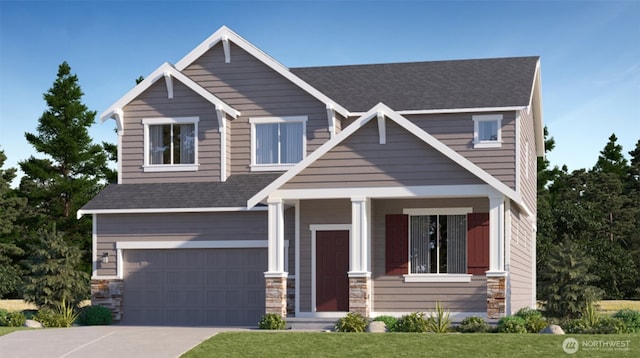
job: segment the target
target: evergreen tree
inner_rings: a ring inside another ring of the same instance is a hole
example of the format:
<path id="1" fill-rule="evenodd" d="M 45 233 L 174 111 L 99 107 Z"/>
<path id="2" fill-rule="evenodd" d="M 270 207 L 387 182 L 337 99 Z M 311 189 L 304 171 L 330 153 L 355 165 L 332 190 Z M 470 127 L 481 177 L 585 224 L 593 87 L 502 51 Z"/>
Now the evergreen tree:
<path id="1" fill-rule="evenodd" d="M 101 145 L 93 143 L 87 129 L 94 123 L 96 112 L 90 110 L 80 101 L 83 95 L 76 75 L 72 73 L 68 64 L 64 61 L 59 67 L 56 79 L 52 86 L 44 95 L 48 108 L 39 119 L 37 133 L 25 133 L 25 137 L 38 153 L 44 153 L 48 158 L 31 158 L 18 163 L 25 174 L 21 181 L 20 191 L 28 199 L 33 211 L 23 219 L 25 226 L 36 228 L 42 227 L 51 222 L 56 223 L 59 230 L 63 231 L 69 244 L 78 245 L 81 250 L 89 251 L 91 243 L 91 223 L 89 217 L 77 221 L 75 212 L 99 191 L 110 172 L 107 163 L 107 154 Z M 89 271 L 89 256 L 86 256 L 84 266 Z"/>
<path id="2" fill-rule="evenodd" d="M 24 289 L 24 299 L 28 302 L 34 303 L 39 307 L 54 307 L 64 301 L 77 306 L 83 300 L 89 297 L 89 274 L 77 269 L 82 260 L 82 252 L 78 247 L 68 244 L 62 235 L 56 229 L 54 224 L 51 229 L 38 231 L 35 243 L 30 249 L 31 254 L 25 263 L 32 274 L 27 279 Z"/>
<path id="3" fill-rule="evenodd" d="M 628 172 L 628 165 L 627 161 L 624 157 L 621 145 L 617 144 L 617 138 L 614 133 L 609 137 L 609 141 L 605 146 L 605 148 L 601 151 L 595 166 L 592 171 L 597 172 L 612 173 L 623 179 L 625 178 Z"/>
<path id="4" fill-rule="evenodd" d="M 16 264 L 16 260 L 23 252 L 15 243 L 17 235 L 15 223 L 18 218 L 23 212 L 26 204 L 26 200 L 17 196 L 15 192 L 10 186 L 16 174 L 16 169 L 12 168 L 7 169 L 3 169 L 6 158 L 4 151 L 0 150 L 0 298 L 9 293 L 16 292 L 21 284 L 22 280 L 19 266 Z"/>
<path id="5" fill-rule="evenodd" d="M 601 291 L 593 283 L 598 277 L 591 273 L 591 258 L 585 254 L 580 245 L 569 239 L 554 246 L 550 253 L 545 269 L 539 273 L 539 279 L 545 314 L 550 317 L 567 318 L 579 318 L 588 304 L 600 298 Z"/>

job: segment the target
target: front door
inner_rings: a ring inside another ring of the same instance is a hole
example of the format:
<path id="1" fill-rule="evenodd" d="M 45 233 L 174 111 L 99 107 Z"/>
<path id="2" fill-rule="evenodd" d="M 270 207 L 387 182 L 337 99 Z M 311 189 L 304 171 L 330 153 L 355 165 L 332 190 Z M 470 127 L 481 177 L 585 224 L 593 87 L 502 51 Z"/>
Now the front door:
<path id="1" fill-rule="evenodd" d="M 349 285 L 348 281 L 349 257 L 349 231 L 316 231 L 316 311 L 321 312 L 349 311 Z"/>

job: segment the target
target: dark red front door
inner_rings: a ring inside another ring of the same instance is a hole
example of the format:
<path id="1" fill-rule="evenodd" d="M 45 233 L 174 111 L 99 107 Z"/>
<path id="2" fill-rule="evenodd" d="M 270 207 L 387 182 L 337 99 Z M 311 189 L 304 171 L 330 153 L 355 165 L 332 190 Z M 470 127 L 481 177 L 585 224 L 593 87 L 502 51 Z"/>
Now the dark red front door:
<path id="1" fill-rule="evenodd" d="M 348 311 L 349 307 L 348 296 L 349 286 L 348 282 L 349 256 L 349 231 L 318 231 L 316 234 L 316 310 L 320 312 Z"/>

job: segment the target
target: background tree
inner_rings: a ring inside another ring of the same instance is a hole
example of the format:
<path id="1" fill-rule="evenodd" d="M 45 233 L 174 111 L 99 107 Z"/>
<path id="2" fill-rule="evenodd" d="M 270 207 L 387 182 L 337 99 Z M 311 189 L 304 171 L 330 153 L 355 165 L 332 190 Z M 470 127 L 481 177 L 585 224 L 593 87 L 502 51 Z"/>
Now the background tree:
<path id="1" fill-rule="evenodd" d="M 15 192 L 10 185 L 16 175 L 16 168 L 3 169 L 7 158 L 3 150 L 0 150 L 0 298 L 10 293 L 14 293 L 20 288 L 22 280 L 21 275 L 21 271 L 16 262 L 24 252 L 14 243 L 19 234 L 15 225 L 16 220 L 23 212 L 26 205 L 26 200 L 17 196 Z"/>
<path id="2" fill-rule="evenodd" d="M 47 307 L 52 308 L 64 302 L 72 304 L 76 306 L 89 295 L 89 274 L 77 269 L 82 260 L 82 252 L 77 246 L 69 245 L 62 235 L 56 230 L 55 223 L 51 229 L 38 231 L 36 240 L 30 251 L 31 253 L 25 263 L 32 274 L 28 277 L 24 289 L 24 299 L 35 304 L 39 307 Z"/>
<path id="3" fill-rule="evenodd" d="M 37 228 L 44 227 L 50 222 L 56 223 L 58 229 L 63 232 L 68 244 L 76 246 L 87 253 L 83 265 L 87 273 L 90 269 L 89 250 L 91 246 L 91 222 L 88 217 L 77 221 L 75 212 L 100 190 L 112 171 L 108 168 L 107 161 L 108 156 L 102 145 L 94 144 L 87 130 L 94 122 L 96 111 L 90 111 L 81 101 L 83 95 L 76 75 L 72 73 L 68 64 L 64 61 L 59 67 L 56 79 L 52 86 L 44 95 L 48 108 L 38 120 L 37 133 L 25 133 L 26 139 L 38 153 L 46 154 L 46 158 L 36 158 L 32 156 L 19 164 L 25 175 L 20 182 L 20 191 L 28 200 L 32 211 L 24 218 L 26 227 Z"/>

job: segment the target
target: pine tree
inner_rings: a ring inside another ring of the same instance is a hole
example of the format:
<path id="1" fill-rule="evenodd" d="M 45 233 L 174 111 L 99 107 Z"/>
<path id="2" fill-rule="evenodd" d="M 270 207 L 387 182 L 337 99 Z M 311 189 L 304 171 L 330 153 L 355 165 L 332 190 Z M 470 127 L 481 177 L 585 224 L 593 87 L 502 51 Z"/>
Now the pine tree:
<path id="1" fill-rule="evenodd" d="M 89 297 L 89 274 L 77 269 L 82 259 L 82 251 L 74 245 L 68 245 L 65 239 L 56 229 L 54 224 L 51 229 L 38 231 L 35 243 L 31 248 L 29 257 L 25 262 L 31 273 L 24 287 L 24 299 L 28 302 L 34 303 L 39 307 L 54 307 L 64 302 L 70 303 L 76 306 L 83 300 Z"/>
<path id="2" fill-rule="evenodd" d="M 592 259 L 586 255 L 580 245 L 569 239 L 553 247 L 546 264 L 545 270 L 539 272 L 539 285 L 544 302 L 544 308 L 546 316 L 562 318 L 579 318 L 588 304 L 599 299 L 601 290 L 593 285 L 597 277 L 591 272 Z"/>
<path id="3" fill-rule="evenodd" d="M 24 220 L 25 225 L 34 228 L 40 228 L 53 221 L 62 232 L 70 244 L 74 244 L 86 251 L 90 250 L 91 226 L 90 219 L 76 220 L 75 212 L 100 190 L 110 171 L 107 165 L 107 154 L 102 146 L 93 143 L 87 129 L 94 123 L 96 112 L 89 110 L 81 101 L 83 94 L 76 75 L 72 74 L 68 64 L 64 61 L 59 67 L 56 79 L 52 86 L 44 95 L 48 108 L 39 119 L 36 133 L 25 133 L 25 137 L 38 153 L 46 154 L 46 158 L 36 158 L 32 156 L 19 164 L 25 175 L 21 180 L 20 191 L 29 201 L 29 206 L 34 209 Z M 85 259 L 85 269 L 89 270 L 89 255 Z"/>
<path id="4" fill-rule="evenodd" d="M 16 257 L 20 257 L 23 252 L 15 243 L 17 236 L 15 222 L 23 212 L 26 204 L 26 200 L 17 196 L 15 191 L 9 186 L 16 174 L 16 168 L 3 169 L 6 158 L 4 151 L 0 150 L 0 298 L 9 293 L 15 292 L 21 284 L 22 279 L 20 269 L 16 262 Z"/>
<path id="5" fill-rule="evenodd" d="M 628 165 L 627 161 L 624 157 L 621 145 L 617 144 L 617 138 L 615 134 L 613 134 L 609 137 L 609 141 L 605 146 L 605 148 L 601 151 L 595 166 L 592 171 L 597 172 L 612 173 L 623 179 L 625 178 L 628 172 Z"/>

